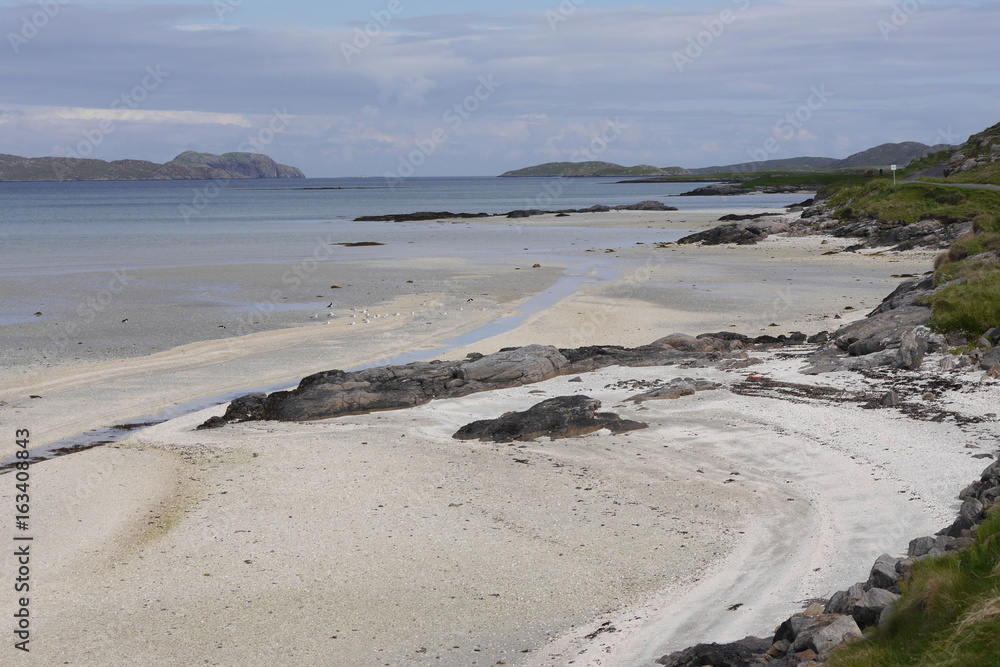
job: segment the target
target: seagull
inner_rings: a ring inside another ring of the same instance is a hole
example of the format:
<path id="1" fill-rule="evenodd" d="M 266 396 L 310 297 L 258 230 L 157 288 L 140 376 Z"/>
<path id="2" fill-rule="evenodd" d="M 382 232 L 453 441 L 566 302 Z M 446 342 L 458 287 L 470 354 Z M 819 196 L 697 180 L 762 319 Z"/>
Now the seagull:
<path id="1" fill-rule="evenodd" d="M 327 307 L 328 308 L 332 308 L 334 304 L 332 303 L 334 302 L 330 302 Z"/>

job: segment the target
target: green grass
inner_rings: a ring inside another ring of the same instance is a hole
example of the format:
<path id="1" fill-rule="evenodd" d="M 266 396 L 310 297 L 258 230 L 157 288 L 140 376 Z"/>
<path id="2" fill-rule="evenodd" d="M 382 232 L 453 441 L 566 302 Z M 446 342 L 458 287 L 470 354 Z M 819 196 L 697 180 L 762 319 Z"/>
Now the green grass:
<path id="1" fill-rule="evenodd" d="M 911 581 L 907 584 L 892 616 L 882 627 L 868 631 L 864 640 L 849 644 L 833 652 L 827 667 L 1000 667 L 1000 513 L 994 512 L 980 527 L 974 544 L 969 548 L 941 557 L 924 560 L 915 565 Z"/>
<path id="2" fill-rule="evenodd" d="M 955 174 L 947 178 L 944 182 L 982 184 L 1000 185 L 1000 161 L 965 172 Z"/>
<path id="3" fill-rule="evenodd" d="M 959 222 L 971 220 L 980 214 L 1000 211 L 1000 192 L 946 188 L 921 184 L 893 185 L 890 179 L 871 179 L 865 184 L 830 188 L 828 201 L 838 218 L 872 217 L 888 222 L 914 223 L 926 218 L 936 218 L 945 222 Z"/>
<path id="4" fill-rule="evenodd" d="M 954 275 L 966 278 L 964 282 L 946 287 L 927 299 L 926 303 L 932 307 L 931 327 L 941 332 L 957 332 L 970 339 L 976 339 L 989 329 L 995 327 L 1000 327 L 1000 268 L 995 264 L 990 268 L 983 266 L 966 265 L 968 276 Z"/>
<path id="5" fill-rule="evenodd" d="M 855 174 L 831 173 L 798 173 L 776 172 L 755 175 L 752 179 L 743 182 L 740 186 L 745 188 L 778 186 L 814 187 L 818 188 L 831 187 L 837 187 L 849 185 L 864 184 L 878 177 Z"/>

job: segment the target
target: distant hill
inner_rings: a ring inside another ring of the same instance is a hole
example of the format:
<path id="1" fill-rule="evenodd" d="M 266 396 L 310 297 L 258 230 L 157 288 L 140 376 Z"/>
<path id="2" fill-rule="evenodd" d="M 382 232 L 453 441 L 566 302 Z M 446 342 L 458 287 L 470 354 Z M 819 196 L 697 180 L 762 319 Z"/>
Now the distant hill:
<path id="1" fill-rule="evenodd" d="M 794 158 L 770 160 L 700 168 L 689 170 L 693 174 L 698 175 L 728 173 L 746 173 L 762 171 L 813 171 L 823 169 L 831 169 L 838 160 L 834 158 L 818 157 L 799 157 Z"/>
<path id="2" fill-rule="evenodd" d="M 884 167 L 896 164 L 901 168 L 913 161 L 932 153 L 947 149 L 946 145 L 929 146 L 918 142 L 903 142 L 901 143 L 887 143 L 855 154 L 836 162 L 834 168 L 861 168 Z"/>
<path id="3" fill-rule="evenodd" d="M 886 168 L 895 163 L 901 168 L 913 161 L 935 152 L 950 148 L 945 145 L 930 146 L 916 142 L 903 142 L 901 143 L 887 143 L 852 155 L 843 159 L 820 157 L 804 157 L 743 163 L 694 169 L 689 170 L 694 174 L 699 175 L 718 173 L 748 173 L 766 171 L 800 171 L 831 170 L 855 168 Z"/>
<path id="4" fill-rule="evenodd" d="M 632 167 L 627 167 L 613 163 L 596 161 L 586 162 L 558 162 L 548 163 L 506 172 L 500 177 L 612 177 L 635 176 L 682 176 L 691 175 L 688 170 L 678 167 L 659 168 L 651 165 L 640 165 Z"/>
<path id="5" fill-rule="evenodd" d="M 95 159 L 46 157 L 28 158 L 12 155 L 0 154 L 0 181 L 102 181 L 125 180 L 202 180 L 227 179 L 304 178 L 304 174 L 297 168 L 279 164 L 267 156 L 254 153 L 229 153 L 218 155 L 186 151 L 167 163 L 161 164 L 139 160 L 118 160 L 109 162 Z"/>

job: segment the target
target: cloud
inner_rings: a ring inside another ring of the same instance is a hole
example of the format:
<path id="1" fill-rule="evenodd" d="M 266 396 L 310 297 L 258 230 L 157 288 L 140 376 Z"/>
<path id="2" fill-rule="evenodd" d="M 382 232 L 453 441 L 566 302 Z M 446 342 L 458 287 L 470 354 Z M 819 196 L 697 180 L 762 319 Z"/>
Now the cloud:
<path id="1" fill-rule="evenodd" d="M 224 114 L 195 111 L 173 111 L 117 109 L 92 109 L 64 107 L 60 108 L 32 109 L 23 113 L 23 117 L 32 121 L 42 123 L 49 121 L 69 122 L 80 121 L 91 123 L 106 120 L 123 123 L 202 125 L 231 125 L 248 128 L 252 126 L 252 122 L 247 116 L 240 114 Z"/>
<path id="2" fill-rule="evenodd" d="M 348 60 L 342 46 L 354 43 L 363 22 L 333 29 L 313 26 L 293 1 L 281 25 L 242 27 L 219 21 L 211 5 L 68 5 L 18 53 L 0 59 L 0 102 L 8 109 L 25 109 L 30 117 L 0 128 L 0 153 L 17 146 L 43 152 L 70 122 L 87 123 L 98 117 L 68 119 L 39 113 L 40 109 L 104 110 L 141 82 L 146 66 L 160 66 L 171 75 L 142 102 L 134 117 L 102 116 L 139 127 L 130 146 L 108 144 L 101 149 L 166 154 L 188 141 L 223 147 L 237 137 L 220 128 L 244 131 L 279 107 L 298 117 L 268 150 L 296 155 L 310 174 L 381 173 L 443 122 L 443 115 L 474 92 L 480 76 L 504 82 L 427 161 L 421 174 L 497 173 L 535 161 L 566 160 L 594 138 L 608 118 L 622 117 L 629 126 L 602 158 L 631 163 L 696 166 L 723 161 L 739 162 L 771 136 L 775 123 L 804 104 L 814 86 L 825 86 L 836 95 L 781 144 L 782 158 L 805 146 L 834 157 L 893 139 L 935 143 L 941 126 L 966 135 L 996 122 L 1000 82 L 992 67 L 1000 51 L 992 32 L 1000 20 L 1000 3 L 962 4 L 925 3 L 885 40 L 878 22 L 893 19 L 892 4 L 858 0 L 824 3 L 784 0 L 705 4 L 692 2 L 666 8 L 636 7 L 613 12 L 581 5 L 552 29 L 543 10 L 510 15 L 482 12 L 414 17 L 401 13 Z M 0 25 L 19 26 L 25 7 L 0 7 Z M 693 39 L 692 62 L 679 71 L 674 54 L 687 54 Z M 721 11 L 732 10 L 735 20 L 722 22 Z"/>

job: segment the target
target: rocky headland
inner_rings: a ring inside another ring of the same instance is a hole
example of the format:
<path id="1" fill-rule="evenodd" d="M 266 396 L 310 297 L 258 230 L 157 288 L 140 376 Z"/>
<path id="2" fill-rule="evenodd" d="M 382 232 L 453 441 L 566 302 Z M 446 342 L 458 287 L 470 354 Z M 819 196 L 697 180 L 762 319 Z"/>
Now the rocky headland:
<path id="1" fill-rule="evenodd" d="M 0 181 L 9 182 L 60 181 L 182 180 L 206 180 L 304 178 L 304 174 L 297 168 L 279 164 L 265 154 L 236 152 L 219 155 L 185 151 L 170 161 L 162 164 L 139 160 L 123 160 L 107 161 L 95 159 L 64 157 L 50 157 L 28 158 L 12 155 L 0 155 Z"/>

